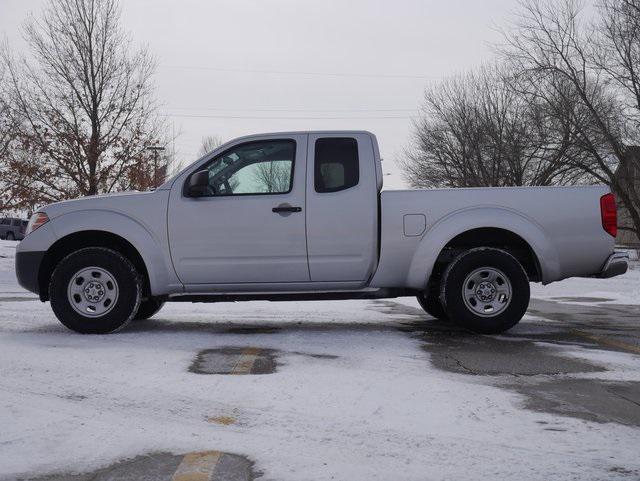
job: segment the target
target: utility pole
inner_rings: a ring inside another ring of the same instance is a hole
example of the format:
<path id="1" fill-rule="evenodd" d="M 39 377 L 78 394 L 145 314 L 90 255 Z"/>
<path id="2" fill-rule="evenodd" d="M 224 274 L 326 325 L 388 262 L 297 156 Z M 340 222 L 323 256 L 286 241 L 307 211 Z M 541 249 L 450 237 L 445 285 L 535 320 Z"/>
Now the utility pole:
<path id="1" fill-rule="evenodd" d="M 165 151 L 165 147 L 157 146 L 147 146 L 146 149 L 154 152 L 153 159 L 153 185 L 155 189 L 160 183 L 158 177 L 158 168 L 159 152 Z"/>

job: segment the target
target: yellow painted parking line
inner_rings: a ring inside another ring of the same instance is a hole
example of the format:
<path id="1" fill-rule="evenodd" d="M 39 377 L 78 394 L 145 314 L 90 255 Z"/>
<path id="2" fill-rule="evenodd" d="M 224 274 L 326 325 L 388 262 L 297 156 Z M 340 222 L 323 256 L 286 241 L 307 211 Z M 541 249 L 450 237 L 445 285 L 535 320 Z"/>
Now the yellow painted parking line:
<path id="1" fill-rule="evenodd" d="M 602 336 L 592 334 L 577 330 L 572 330 L 573 333 L 579 336 L 593 341 L 603 346 L 611 347 L 621 349 L 631 353 L 640 354 L 640 346 L 638 346 L 614 339 Z"/>
<path id="2" fill-rule="evenodd" d="M 231 371 L 231 374 L 250 374 L 254 364 L 261 350 L 257 348 L 245 348 L 241 353 L 237 361 Z"/>
<path id="3" fill-rule="evenodd" d="M 223 453 L 216 451 L 207 451 L 209 452 L 192 453 L 186 454 L 172 477 L 172 481 L 212 481 L 215 468 Z"/>
<path id="4" fill-rule="evenodd" d="M 229 416 L 210 416 L 206 418 L 207 423 L 212 423 L 219 424 L 227 426 L 235 423 L 236 421 L 235 417 Z"/>

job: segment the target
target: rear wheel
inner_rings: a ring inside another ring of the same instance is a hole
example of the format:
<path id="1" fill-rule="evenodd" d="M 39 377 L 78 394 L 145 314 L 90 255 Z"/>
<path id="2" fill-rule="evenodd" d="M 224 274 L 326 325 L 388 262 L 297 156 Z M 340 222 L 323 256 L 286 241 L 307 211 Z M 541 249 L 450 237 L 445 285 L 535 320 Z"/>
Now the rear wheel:
<path id="1" fill-rule="evenodd" d="M 62 324 L 74 331 L 87 334 L 101 334 L 113 332 L 121 328 L 129 322 L 137 312 L 141 301 L 141 278 L 132 263 L 120 253 L 110 249 L 93 247 L 79 250 L 65 257 L 57 266 L 52 274 L 49 286 L 49 296 L 53 311 Z"/>
<path id="2" fill-rule="evenodd" d="M 444 302 L 444 308 L 450 319 L 473 331 L 486 334 L 494 334 L 503 332 L 515 326 L 523 317 L 528 306 L 530 297 L 529 279 L 521 264 L 512 255 L 505 251 L 491 248 L 478 248 L 466 252 L 458 256 L 446 269 L 441 287 L 441 298 Z"/>
<path id="3" fill-rule="evenodd" d="M 149 298 L 142 301 L 139 306 L 138 311 L 134 317 L 134 320 L 144 320 L 149 318 L 156 314 L 163 306 L 165 303 L 155 298 Z"/>
<path id="4" fill-rule="evenodd" d="M 6 240 L 15 240 L 15 234 L 14 236 L 13 232 L 8 232 L 6 236 Z"/>

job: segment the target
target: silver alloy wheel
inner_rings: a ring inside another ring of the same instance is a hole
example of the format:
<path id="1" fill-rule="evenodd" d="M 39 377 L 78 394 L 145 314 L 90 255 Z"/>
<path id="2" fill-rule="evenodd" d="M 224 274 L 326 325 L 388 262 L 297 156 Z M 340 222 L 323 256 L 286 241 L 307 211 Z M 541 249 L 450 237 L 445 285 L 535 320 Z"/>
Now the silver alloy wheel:
<path id="1" fill-rule="evenodd" d="M 512 288 L 509 278 L 501 271 L 495 268 L 489 267 L 485 267 L 474 270 L 466 278 L 462 288 L 462 294 L 466 307 L 475 314 L 484 317 L 493 317 L 498 315 L 504 311 L 510 304 L 512 295 Z"/>
<path id="2" fill-rule="evenodd" d="M 84 316 L 96 318 L 104 315 L 111 311 L 117 302 L 119 292 L 118 285 L 112 274 L 102 268 L 96 267 L 87 267 L 79 271 L 74 275 L 70 279 L 67 291 L 68 297 L 68 301 L 75 311 Z"/>

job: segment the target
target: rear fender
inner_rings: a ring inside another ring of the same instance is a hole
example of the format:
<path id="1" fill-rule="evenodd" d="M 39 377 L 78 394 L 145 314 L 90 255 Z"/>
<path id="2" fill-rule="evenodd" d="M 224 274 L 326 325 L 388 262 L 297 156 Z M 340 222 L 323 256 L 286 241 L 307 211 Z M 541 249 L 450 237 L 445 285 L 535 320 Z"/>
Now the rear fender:
<path id="1" fill-rule="evenodd" d="M 471 230 L 482 228 L 496 228 L 506 230 L 518 235 L 529 244 L 540 263 L 542 281 L 547 283 L 560 277 L 560 266 L 557 253 L 542 227 L 533 220 L 516 211 L 500 207 L 472 207 L 452 213 L 438 221 L 427 230 L 421 240 L 413 256 L 407 278 L 407 287 L 418 289 L 425 289 L 434 267 L 435 263 L 443 248 L 457 236 Z"/>

